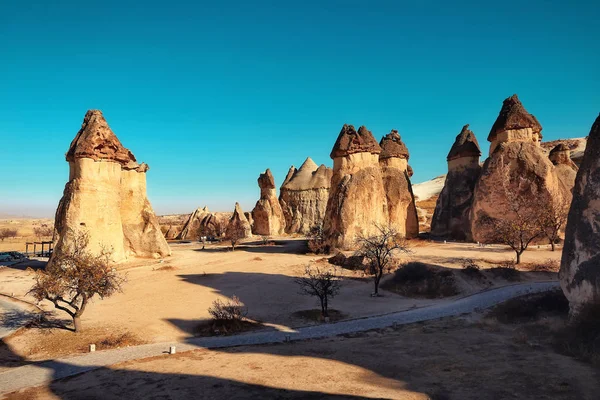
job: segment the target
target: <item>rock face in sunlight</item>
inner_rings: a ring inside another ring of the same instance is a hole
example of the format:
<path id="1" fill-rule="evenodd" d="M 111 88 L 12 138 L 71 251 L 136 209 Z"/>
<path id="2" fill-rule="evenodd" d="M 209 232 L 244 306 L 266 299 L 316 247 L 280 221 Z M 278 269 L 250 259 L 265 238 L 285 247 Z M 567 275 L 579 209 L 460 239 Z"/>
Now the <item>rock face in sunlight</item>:
<path id="1" fill-rule="evenodd" d="M 333 247 L 344 249 L 351 249 L 355 246 L 357 236 L 362 233 L 366 235 L 375 233 L 376 229 L 375 224 L 385 225 L 388 221 L 387 201 L 379 161 L 380 147 L 370 131 L 362 125 L 357 132 L 352 125 L 344 125 L 339 134 L 330 156 L 334 161 L 334 166 L 324 223 L 324 231 L 325 237 Z"/>
<path id="2" fill-rule="evenodd" d="M 182 229 L 176 237 L 178 240 L 195 240 L 203 236 L 220 238 L 223 234 L 224 235 L 227 224 L 233 213 L 227 212 L 228 213 L 218 212 L 214 213 L 209 211 L 208 207 L 206 207 L 196 209 L 188 218 Z"/>
<path id="3" fill-rule="evenodd" d="M 384 189 L 386 196 L 389 225 L 403 236 L 410 238 L 418 236 L 419 230 L 419 225 L 413 192 L 410 178 L 412 171 L 408 165 L 409 153 L 407 147 L 402 141 L 400 136 L 396 130 L 392 130 L 390 133 L 383 137 L 379 144 L 382 150 L 379 156 L 379 164 L 381 168 Z"/>
<path id="4" fill-rule="evenodd" d="M 289 171 L 280 189 L 280 194 L 279 201 L 282 208 L 286 223 L 285 231 L 290 234 L 297 233 L 304 234 L 308 233 L 313 226 L 323 224 L 326 210 L 329 191 L 333 170 L 323 165 L 317 166 L 309 156 L 298 170 L 292 166 Z"/>
<path id="5" fill-rule="evenodd" d="M 258 184 L 260 188 L 260 198 L 257 202 L 252 212 L 252 233 L 265 236 L 277 236 L 284 233 L 286 223 L 282 209 L 276 194 L 276 188 L 274 178 L 269 168 L 264 173 L 259 175 Z"/>
<path id="6" fill-rule="evenodd" d="M 549 155 L 550 160 L 555 167 L 556 173 L 562 187 L 562 191 L 566 193 L 570 192 L 574 186 L 576 176 L 578 169 L 577 165 L 571 160 L 571 152 L 568 146 L 563 143 L 556 145 L 550 152 Z"/>
<path id="7" fill-rule="evenodd" d="M 252 232 L 251 225 L 246 216 L 242 210 L 240 205 L 236 201 L 235 208 L 233 214 L 230 218 L 225 231 L 226 236 L 235 236 L 239 238 L 246 238 L 252 236 Z"/>
<path id="8" fill-rule="evenodd" d="M 121 261 L 131 257 L 161 257 L 170 255 L 170 249 L 161 231 L 160 226 L 146 195 L 146 173 L 149 167 L 145 164 L 138 164 L 132 153 L 124 147 L 113 133 L 99 110 L 91 110 L 86 113 L 81 129 L 71 144 L 66 156 L 70 169 L 69 181 L 66 185 L 56 213 L 55 225 L 57 232 L 57 239 L 54 252 L 58 253 L 71 246 L 71 237 L 79 231 L 85 231 L 89 236 L 89 251 L 100 252 L 103 247 L 112 251 L 112 261 Z"/>
<path id="9" fill-rule="evenodd" d="M 600 303 L 600 115 L 594 123 L 591 129 L 586 149 L 576 179 L 571 207 L 569 213 L 559 276 L 562 289 L 569 300 L 572 314 L 577 314 L 585 305 L 593 303 Z"/>
<path id="10" fill-rule="evenodd" d="M 508 180 L 508 189 L 512 193 L 516 193 L 538 204 L 548 201 L 561 201 L 570 199 L 570 190 L 559 177 L 556 168 L 541 148 L 539 143 L 542 127 L 534 116 L 528 113 L 515 95 L 504 101 L 503 106 L 488 138 L 491 143 L 490 155 L 483 166 L 480 178 L 475 189 L 472 211 L 471 231 L 474 240 L 485 242 L 488 231 L 486 226 L 483 222 L 487 219 L 498 219 L 515 218 L 507 205 L 506 191 L 501 183 Z M 508 178 L 502 176 L 508 169 Z"/>
<path id="11" fill-rule="evenodd" d="M 458 240 L 472 241 L 470 216 L 475 187 L 481 171 L 479 160 L 481 155 L 480 147 L 474 134 L 466 124 L 462 129 L 455 141 L 447 157 L 448 169 L 443 188 L 437 200 L 431 223 L 431 235 Z"/>

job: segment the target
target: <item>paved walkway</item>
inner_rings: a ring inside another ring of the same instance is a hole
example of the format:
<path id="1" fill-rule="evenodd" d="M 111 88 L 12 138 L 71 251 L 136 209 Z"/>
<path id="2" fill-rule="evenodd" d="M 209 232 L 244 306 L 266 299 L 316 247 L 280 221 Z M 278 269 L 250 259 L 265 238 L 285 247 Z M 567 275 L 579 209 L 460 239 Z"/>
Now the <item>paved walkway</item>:
<path id="1" fill-rule="evenodd" d="M 32 315 L 31 308 L 25 304 L 15 300 L 11 300 L 8 298 L 0 295 L 0 339 L 12 333 L 18 329 L 24 324 L 30 320 Z"/>
<path id="2" fill-rule="evenodd" d="M 531 293 L 543 292 L 559 287 L 558 282 L 536 282 L 511 285 L 482 292 L 453 301 L 420 308 L 377 316 L 300 328 L 288 332 L 270 331 L 250 333 L 223 337 L 192 338 L 184 343 L 166 343 L 150 344 L 73 356 L 44 362 L 34 363 L 0 373 L 0 395 L 24 388 L 46 384 L 51 381 L 122 362 L 161 355 L 166 353 L 171 345 L 176 345 L 179 352 L 203 348 L 217 348 L 274 343 L 327 337 L 429 320 L 469 313 L 491 307 L 512 298 Z"/>

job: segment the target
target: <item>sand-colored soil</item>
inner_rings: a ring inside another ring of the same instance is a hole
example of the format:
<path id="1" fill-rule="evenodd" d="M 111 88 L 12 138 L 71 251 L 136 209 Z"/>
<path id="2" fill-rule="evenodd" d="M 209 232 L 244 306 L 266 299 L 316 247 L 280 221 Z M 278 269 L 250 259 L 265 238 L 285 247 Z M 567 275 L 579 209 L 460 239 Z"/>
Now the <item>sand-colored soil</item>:
<path id="1" fill-rule="evenodd" d="M 234 252 L 227 251 L 223 245 L 207 246 L 203 251 L 200 243 L 172 244 L 173 255 L 162 262 L 155 260 L 142 260 L 120 266 L 128 281 L 123 292 L 104 300 L 95 299 L 83 316 L 84 335 L 76 335 L 64 329 L 28 329 L 4 340 L 9 349 L 20 357 L 32 360 L 48 359 L 63 354 L 85 351 L 89 343 L 98 343 L 127 333 L 133 342 L 153 342 L 180 341 L 195 334 L 197 326 L 209 318 L 208 309 L 215 299 L 238 296 L 249 309 L 248 317 L 261 323 L 267 329 L 285 330 L 312 323 L 298 315 L 298 311 L 318 308 L 316 299 L 300 295 L 293 278 L 302 274 L 305 266 L 310 263 L 326 264 L 321 256 L 300 254 L 304 241 L 287 239 L 274 246 L 262 246 L 257 242 L 246 244 Z M 339 295 L 331 303 L 331 307 L 338 310 L 349 319 L 403 310 L 451 299 L 420 299 L 408 298 L 385 291 L 383 297 L 371 298 L 372 283 L 358 273 L 345 270 L 346 279 Z M 413 241 L 413 253 L 409 258 L 452 268 L 461 268 L 461 258 L 466 257 L 480 260 L 483 267 L 512 257 L 510 251 L 497 247 L 478 248 L 475 244 L 450 243 L 446 244 Z M 33 283 L 35 273 L 25 263 L 0 270 L 0 291 L 12 293 L 24 299 L 33 300 L 27 293 Z M 463 294 L 484 289 L 492 285 L 502 285 L 512 283 L 499 278 L 489 283 L 459 281 Z M 528 262 L 560 259 L 560 253 L 534 249 L 525 254 L 524 261 Z M 554 274 L 522 273 L 522 280 L 539 280 L 552 279 Z M 47 301 L 40 304 L 45 310 L 53 310 Z M 65 314 L 56 310 L 55 318 L 64 318 Z"/>
<path id="2" fill-rule="evenodd" d="M 572 358 L 557 353 L 546 346 L 524 340 L 517 327 L 471 316 L 467 319 L 454 318 L 349 336 L 295 343 L 235 348 L 213 351 L 203 350 L 124 363 L 55 382 L 46 387 L 30 389 L 10 395 L 8 399 L 111 398 L 167 398 L 174 399 L 197 398 L 207 399 L 226 398 L 246 399 L 267 398 L 297 399 L 302 398 L 334 398 L 347 399 L 370 398 L 415 399 L 596 399 L 600 389 L 599 371 Z"/>

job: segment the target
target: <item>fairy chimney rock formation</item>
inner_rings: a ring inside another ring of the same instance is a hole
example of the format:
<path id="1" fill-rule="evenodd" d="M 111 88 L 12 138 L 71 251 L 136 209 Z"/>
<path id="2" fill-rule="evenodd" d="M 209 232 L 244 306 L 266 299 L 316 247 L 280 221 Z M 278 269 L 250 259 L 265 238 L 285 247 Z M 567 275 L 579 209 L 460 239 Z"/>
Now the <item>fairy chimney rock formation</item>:
<path id="1" fill-rule="evenodd" d="M 572 201 L 567 223 L 559 277 L 562 289 L 569 301 L 572 315 L 577 315 L 586 305 L 595 304 L 600 304 L 600 153 L 600 114 L 591 129 L 583 159 L 577 174 Z"/>
<path id="2" fill-rule="evenodd" d="M 274 179 L 269 168 L 264 173 L 259 175 L 258 184 L 260 188 L 260 198 L 257 202 L 252 212 L 252 233 L 265 236 L 275 236 L 283 234 L 285 230 L 285 221 L 284 214 L 276 194 L 276 188 Z"/>
<path id="3" fill-rule="evenodd" d="M 379 161 L 380 147 L 370 131 L 362 125 L 357 132 L 352 125 L 343 125 L 331 153 L 334 163 L 333 172 L 324 222 L 324 233 L 326 238 L 332 246 L 341 249 L 351 249 L 355 247 L 357 237 L 361 234 L 367 235 L 376 233 L 375 224 L 385 225 L 388 221 L 387 202 Z"/>
<path id="4" fill-rule="evenodd" d="M 516 94 L 514 95 L 504 100 L 501 110 L 488 136 L 488 141 L 491 142 L 489 154 L 491 155 L 500 143 L 509 142 L 519 142 L 532 143 L 538 147 L 542 138 L 542 127 L 535 116 L 527 112 Z"/>
<path id="5" fill-rule="evenodd" d="M 224 234 L 228 237 L 234 236 L 238 238 L 246 238 L 252 236 L 251 225 L 246 216 L 242 210 L 240 205 L 236 201 L 234 211 L 228 223 Z"/>
<path id="6" fill-rule="evenodd" d="M 291 167 L 280 189 L 280 196 L 279 201 L 282 208 L 286 223 L 285 233 L 299 233 L 304 234 L 308 233 L 313 226 L 322 225 L 324 220 L 332 175 L 334 171 L 324 165 L 318 166 L 309 156 L 304 162 L 299 169 Z"/>
<path id="7" fill-rule="evenodd" d="M 542 128 L 536 118 L 527 113 L 515 94 L 504 101 L 503 106 L 488 138 L 492 142 L 490 155 L 483 166 L 480 177 L 476 185 L 471 215 L 471 232 L 475 241 L 490 242 L 491 225 L 487 222 L 496 219 L 517 218 L 509 203 L 507 192 L 525 199 L 532 209 L 544 206 L 545 202 L 562 201 L 570 197 L 569 183 L 560 178 L 558 171 L 540 146 L 538 141 Z"/>
<path id="8" fill-rule="evenodd" d="M 448 170 L 443 188 L 438 198 L 431 223 L 431 235 L 457 240 L 472 240 L 470 215 L 475 187 L 481 171 L 480 161 L 481 151 L 475 135 L 469 128 L 467 123 L 456 137 L 455 141 L 447 156 Z"/>
<path id="9" fill-rule="evenodd" d="M 88 250 L 97 254 L 104 249 L 110 249 L 112 261 L 118 262 L 134 256 L 141 257 L 162 257 L 170 254 L 170 249 L 161 232 L 158 220 L 146 196 L 146 173 L 149 168 L 145 163 L 138 164 L 133 154 L 121 144 L 110 128 L 100 110 L 89 110 L 86 114 L 81 128 L 72 142 L 66 156 L 70 168 L 69 181 L 66 185 L 56 213 L 55 224 L 58 235 L 55 245 L 55 254 L 70 249 L 74 235 L 85 233 L 89 237 Z"/>
<path id="10" fill-rule="evenodd" d="M 381 168 L 384 188 L 386 196 L 389 226 L 393 228 L 401 235 L 410 238 L 418 236 L 419 228 L 417 213 L 408 168 L 409 151 L 396 130 L 392 130 L 390 133 L 383 137 L 379 144 L 382 150 L 379 156 L 379 164 Z"/>

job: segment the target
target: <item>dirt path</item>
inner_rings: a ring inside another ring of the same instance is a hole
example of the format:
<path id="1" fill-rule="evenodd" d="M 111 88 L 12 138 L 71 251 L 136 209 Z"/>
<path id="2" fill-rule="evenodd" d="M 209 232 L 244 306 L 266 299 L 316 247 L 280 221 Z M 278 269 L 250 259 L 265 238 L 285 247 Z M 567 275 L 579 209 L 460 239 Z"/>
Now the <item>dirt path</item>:
<path id="1" fill-rule="evenodd" d="M 370 330 L 463 314 L 491 307 L 508 299 L 530 293 L 545 291 L 558 287 L 558 282 L 538 282 L 517 284 L 489 290 L 455 300 L 451 302 L 428 306 L 411 310 L 329 324 L 273 332 L 273 331 L 251 333 L 227 337 L 191 338 L 182 343 L 158 343 L 93 353 L 31 364 L 9 370 L 0 374 L 0 395 L 29 387 L 42 385 L 51 381 L 122 362 L 161 355 L 168 351 L 169 345 L 177 345 L 177 352 L 206 348 L 218 348 L 283 342 L 287 340 L 304 340 Z"/>

